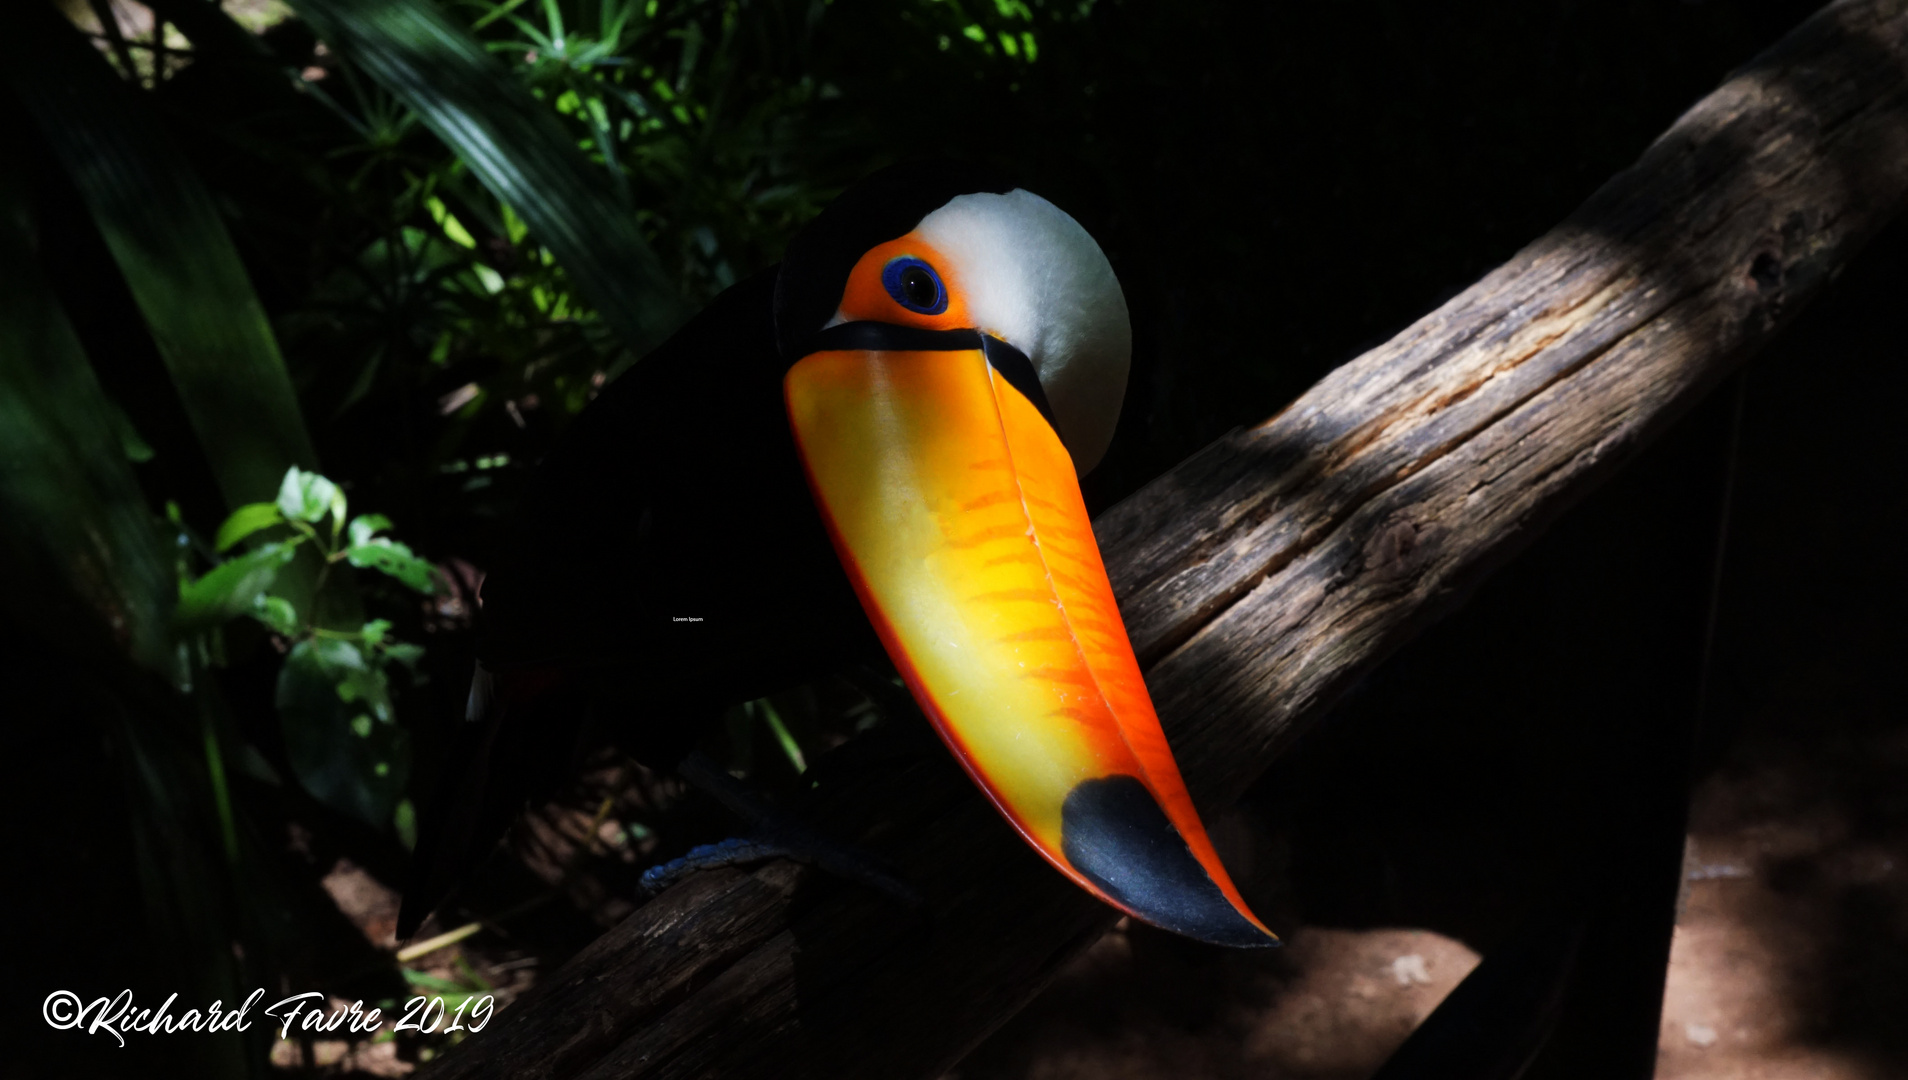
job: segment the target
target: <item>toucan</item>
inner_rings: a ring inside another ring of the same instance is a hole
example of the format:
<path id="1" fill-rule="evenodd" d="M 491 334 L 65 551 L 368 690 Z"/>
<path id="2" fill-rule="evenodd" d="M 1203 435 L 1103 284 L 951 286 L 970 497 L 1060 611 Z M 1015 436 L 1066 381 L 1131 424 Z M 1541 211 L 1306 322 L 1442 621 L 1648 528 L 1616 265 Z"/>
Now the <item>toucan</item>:
<path id="1" fill-rule="evenodd" d="M 477 668 L 459 749 L 418 849 L 399 930 L 405 937 L 510 825 L 528 792 L 550 783 L 587 732 L 607 732 L 640 762 L 668 765 L 686 756 L 710 718 L 878 649 L 885 653 L 940 738 L 1006 821 L 1058 872 L 1133 918 L 1207 942 L 1241 947 L 1276 944 L 1223 868 L 1177 769 L 1122 623 L 1077 482 L 1107 451 L 1123 399 L 1132 340 L 1126 304 L 1109 260 L 1082 226 L 1052 203 L 975 165 L 933 161 L 892 166 L 847 189 L 794 238 L 781 265 L 741 281 L 597 396 L 538 466 L 514 533 L 482 584 Z"/>

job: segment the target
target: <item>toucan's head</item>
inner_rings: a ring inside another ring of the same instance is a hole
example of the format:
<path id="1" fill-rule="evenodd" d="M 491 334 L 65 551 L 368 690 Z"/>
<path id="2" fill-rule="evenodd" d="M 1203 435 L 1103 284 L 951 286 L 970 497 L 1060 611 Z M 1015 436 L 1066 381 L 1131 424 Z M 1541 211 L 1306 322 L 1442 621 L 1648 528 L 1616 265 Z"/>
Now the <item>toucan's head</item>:
<path id="1" fill-rule="evenodd" d="M 1266 945 L 1277 941 L 1248 910 L 1214 852 L 1163 736 L 1108 583 L 1076 479 L 1097 463 L 1111 440 L 1126 379 L 1131 335 L 1124 300 L 1105 254 L 1078 223 L 1049 202 L 974 168 L 921 162 L 885 170 L 844 194 L 796 239 L 777 279 L 776 318 L 788 415 L 818 508 L 859 599 L 918 702 L 973 779 L 1034 848 L 1078 884 L 1139 919 L 1201 939 L 1231 945 Z"/>
<path id="2" fill-rule="evenodd" d="M 820 333 L 851 323 L 857 328 L 829 336 L 834 340 L 903 343 L 908 330 L 978 332 L 998 352 L 1003 346 L 1028 363 L 1012 373 L 1051 420 L 1082 476 L 1099 462 L 1112 438 L 1125 390 L 1131 347 L 1130 321 L 1117 278 L 1098 244 L 1073 218 L 1040 196 L 1005 182 L 990 171 L 959 163 L 932 161 L 893 166 L 861 182 L 830 205 L 793 243 L 778 281 L 776 321 L 782 353 L 791 363 L 829 343 Z"/>

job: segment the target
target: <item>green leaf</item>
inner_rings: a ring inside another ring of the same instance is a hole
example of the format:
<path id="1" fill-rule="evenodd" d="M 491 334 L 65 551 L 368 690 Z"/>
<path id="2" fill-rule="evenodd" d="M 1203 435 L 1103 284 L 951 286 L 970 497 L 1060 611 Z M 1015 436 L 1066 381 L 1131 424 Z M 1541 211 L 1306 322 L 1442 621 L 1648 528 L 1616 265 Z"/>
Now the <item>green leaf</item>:
<path id="1" fill-rule="evenodd" d="M 582 293 L 630 348 L 640 355 L 655 344 L 682 319 L 676 290 L 636 228 L 634 209 L 620 203 L 607 189 L 604 172 L 584 158 L 546 105 L 489 55 L 483 44 L 428 0 L 293 0 L 293 5 L 327 43 L 356 64 L 412 110 L 465 161 L 484 186 L 525 220 L 534 236 L 556 257 Z"/>
<path id="2" fill-rule="evenodd" d="M 0 603 L 24 626 L 77 650 L 117 649 L 176 682 L 184 679 L 169 631 L 177 587 L 172 560 L 127 461 L 110 405 L 63 309 L 39 273 L 25 193 L 13 154 L 0 153 Z"/>
<path id="3" fill-rule="evenodd" d="M 293 465 L 284 473 L 275 506 L 285 518 L 315 524 L 328 514 L 333 517 L 333 534 L 342 526 L 346 510 L 346 500 L 341 490 L 329 479 L 315 472 L 307 472 Z"/>
<path id="4" fill-rule="evenodd" d="M 411 800 L 406 798 L 400 800 L 395 808 L 393 816 L 393 827 L 402 845 L 408 850 L 414 850 L 417 842 L 417 824 L 415 808 Z"/>
<path id="5" fill-rule="evenodd" d="M 368 708 L 377 720 L 388 723 L 393 720 L 387 680 L 382 670 L 374 664 L 354 642 L 343 638 L 324 636 L 307 643 L 314 660 L 335 686 L 338 697 L 343 702 Z"/>
<path id="6" fill-rule="evenodd" d="M 791 765 L 797 774 L 805 773 L 806 769 L 805 758 L 798 743 L 782 720 L 778 712 L 766 697 L 757 701 L 765 721 Z"/>
<path id="7" fill-rule="evenodd" d="M 269 498 L 287 465 L 315 465 L 315 458 L 288 374 L 263 310 L 211 196 L 157 121 L 143 95 L 116 75 L 105 59 L 50 3 L 13 4 L 6 33 L 0 36 L 0 78 L 9 82 L 84 201 L 144 319 L 229 507 Z"/>
<path id="8" fill-rule="evenodd" d="M 276 503 L 262 502 L 243 505 L 233 512 L 221 525 L 216 536 L 215 549 L 222 554 L 247 537 L 264 529 L 283 524 L 285 519 Z"/>
<path id="9" fill-rule="evenodd" d="M 392 625 L 389 620 L 381 619 L 375 619 L 365 624 L 362 629 L 361 636 L 366 646 L 375 649 L 383 643 Z"/>
<path id="10" fill-rule="evenodd" d="M 386 537 L 375 537 L 367 541 L 348 547 L 345 552 L 347 559 L 353 567 L 374 569 L 393 577 L 418 592 L 433 596 L 443 590 L 436 567 L 427 560 L 418 557 L 405 545 Z"/>
<path id="11" fill-rule="evenodd" d="M 156 455 L 154 450 L 143 438 L 130 418 L 116 402 L 108 401 L 109 416 L 128 461 L 134 464 L 143 464 L 151 461 Z"/>
<path id="12" fill-rule="evenodd" d="M 382 514 L 368 514 L 359 516 L 352 520 L 347 530 L 350 545 L 359 546 L 369 543 L 375 533 L 392 528 L 392 522 Z"/>
<path id="13" fill-rule="evenodd" d="M 295 557 L 299 540 L 266 544 L 220 564 L 201 577 L 181 588 L 174 622 L 181 631 L 190 632 L 217 626 L 233 618 L 253 613 L 260 598 L 277 578 L 279 570 Z"/>
<path id="14" fill-rule="evenodd" d="M 368 723 L 367 690 L 375 683 L 377 695 L 383 695 L 383 679 L 352 642 L 320 636 L 297 643 L 280 671 L 275 698 L 289 762 L 303 788 L 323 803 L 381 829 L 391 821 L 408 776 L 410 757 L 408 733 L 392 723 Z M 389 717 L 388 695 L 382 701 L 385 718 Z"/>
<path id="15" fill-rule="evenodd" d="M 276 633 L 286 637 L 296 636 L 300 629 L 295 608 L 290 601 L 272 595 L 260 595 L 255 601 L 250 615 Z"/>

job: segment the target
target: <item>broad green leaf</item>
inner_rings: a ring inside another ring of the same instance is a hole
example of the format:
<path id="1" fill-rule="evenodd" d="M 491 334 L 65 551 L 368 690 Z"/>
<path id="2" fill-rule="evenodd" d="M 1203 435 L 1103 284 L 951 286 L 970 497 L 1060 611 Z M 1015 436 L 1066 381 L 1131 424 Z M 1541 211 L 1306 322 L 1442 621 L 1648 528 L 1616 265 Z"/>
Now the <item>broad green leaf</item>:
<path id="1" fill-rule="evenodd" d="M 377 720 L 388 723 L 393 719 L 387 679 L 372 656 L 368 656 L 356 643 L 344 638 L 322 635 L 308 644 L 313 658 L 335 685 L 340 700 L 369 711 Z"/>
<path id="2" fill-rule="evenodd" d="M 330 46 L 359 66 L 414 112 L 463 159 L 493 194 L 522 217 L 537 240 L 552 252 L 582 293 L 630 348 L 640 354 L 659 342 L 682 318 L 676 290 L 636 228 L 634 209 L 620 203 L 606 188 L 603 172 L 584 157 L 548 109 L 490 55 L 480 42 L 428 0 L 291 0 L 294 6 Z"/>
<path id="3" fill-rule="evenodd" d="M 212 627 L 253 611 L 260 598 L 274 583 L 280 570 L 297 555 L 298 540 L 267 544 L 221 563 L 196 580 L 181 588 L 175 620 L 180 630 L 188 632 Z"/>
<path id="4" fill-rule="evenodd" d="M 284 598 L 268 595 L 260 595 L 255 601 L 251 613 L 252 617 L 279 635 L 287 637 L 295 636 L 300 631 L 295 607 Z"/>
<path id="5" fill-rule="evenodd" d="M 12 608 L 20 623 L 85 652 L 102 645 L 118 648 L 149 669 L 183 681 L 169 628 L 177 587 L 169 553 L 130 468 L 112 408 L 64 311 L 37 269 L 24 190 L 10 156 L 0 152 L 0 603 Z"/>
<path id="6" fill-rule="evenodd" d="M 328 514 L 333 518 L 333 534 L 341 527 L 346 513 L 346 502 L 342 491 L 329 479 L 317 473 L 305 471 L 293 466 L 285 472 L 277 498 L 276 507 L 286 518 L 316 524 Z"/>
<path id="7" fill-rule="evenodd" d="M 376 709 L 367 702 L 367 685 L 374 681 L 383 694 L 383 679 L 351 641 L 321 637 L 299 642 L 288 655 L 279 676 L 275 698 L 290 764 L 301 784 L 319 801 L 381 829 L 390 823 L 408 775 L 410 759 L 408 733 L 394 724 L 369 722 Z M 389 716 L 388 695 L 381 704 Z"/>
<path id="8" fill-rule="evenodd" d="M 178 586 L 170 548 L 128 467 L 124 431 L 114 431 L 114 414 L 58 301 L 38 272 L 31 216 L 15 182 L 14 157 L 0 153 L 0 603 L 12 607 L 19 623 L 90 660 L 103 639 L 183 689 L 190 680 L 170 630 Z M 196 1000 L 240 1000 L 249 981 L 232 943 L 255 940 L 235 911 L 283 908 L 271 893 L 248 890 L 243 907 L 235 901 L 226 872 L 235 844 L 244 842 L 215 776 L 222 763 L 213 739 L 202 741 L 203 766 L 166 707 L 185 699 L 141 693 L 136 702 L 120 700 L 110 687 L 124 680 L 101 665 L 98 679 L 70 691 L 106 705 L 86 707 L 100 717 L 124 784 L 105 798 L 125 806 L 127 849 L 140 886 L 122 905 L 147 936 L 160 967 L 176 974 L 178 990 Z M 244 1042 L 226 1038 L 186 1049 L 185 1072 L 213 1080 L 251 1076 Z M 195 704 L 204 707 L 210 690 L 201 687 Z M 13 105 L 0 83 L 0 109 Z"/>
<path id="9" fill-rule="evenodd" d="M 117 76 L 101 54 L 48 3 L 15 4 L 7 34 L 0 35 L 0 77 L 8 81 L 78 190 L 144 318 L 229 506 L 269 499 L 288 465 L 314 466 L 315 458 L 286 369 L 263 311 L 211 197 L 154 117 L 144 97 Z"/>
<path id="10" fill-rule="evenodd" d="M 388 634 L 392 624 L 387 619 L 375 619 L 365 624 L 361 632 L 361 637 L 368 648 L 377 649 L 384 641 Z"/>
<path id="11" fill-rule="evenodd" d="M 359 516 L 353 519 L 347 529 L 348 542 L 354 547 L 369 543 L 374 533 L 392 528 L 392 522 L 382 514 L 368 514 Z"/>
<path id="12" fill-rule="evenodd" d="M 443 589 L 435 566 L 427 560 L 417 557 L 408 546 L 387 537 L 374 537 L 365 542 L 354 544 L 346 549 L 346 558 L 354 567 L 374 569 L 391 576 L 416 591 L 428 595 L 435 595 Z"/>
<path id="13" fill-rule="evenodd" d="M 276 503 L 260 502 L 247 504 L 238 508 L 220 525 L 215 542 L 215 549 L 222 554 L 247 537 L 264 529 L 283 524 L 285 519 Z"/>

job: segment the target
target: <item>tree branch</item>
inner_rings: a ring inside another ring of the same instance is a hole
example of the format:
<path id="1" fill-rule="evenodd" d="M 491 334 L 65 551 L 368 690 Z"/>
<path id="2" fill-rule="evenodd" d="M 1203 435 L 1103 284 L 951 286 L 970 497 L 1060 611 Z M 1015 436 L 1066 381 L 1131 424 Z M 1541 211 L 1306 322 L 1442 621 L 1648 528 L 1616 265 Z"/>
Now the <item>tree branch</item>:
<path id="1" fill-rule="evenodd" d="M 1272 420 L 1220 440 L 1104 515 L 1095 528 L 1154 697 L 1194 794 L 1208 808 L 1233 801 L 1335 696 L 1435 618 L 1665 428 L 1781 328 L 1894 215 L 1908 189 L 1908 0 L 1842 0 L 1823 10 L 1704 99 L 1568 219 L 1471 288 L 1382 346 L 1335 371 Z M 850 744 L 825 762 L 815 810 L 824 823 L 887 855 L 931 899 L 921 912 L 789 864 L 699 875 L 634 913 L 428 1075 L 432 1077 L 934 1077 L 1025 1003 L 1114 916 L 1037 861 L 940 753 L 891 745 L 899 736 Z"/>

